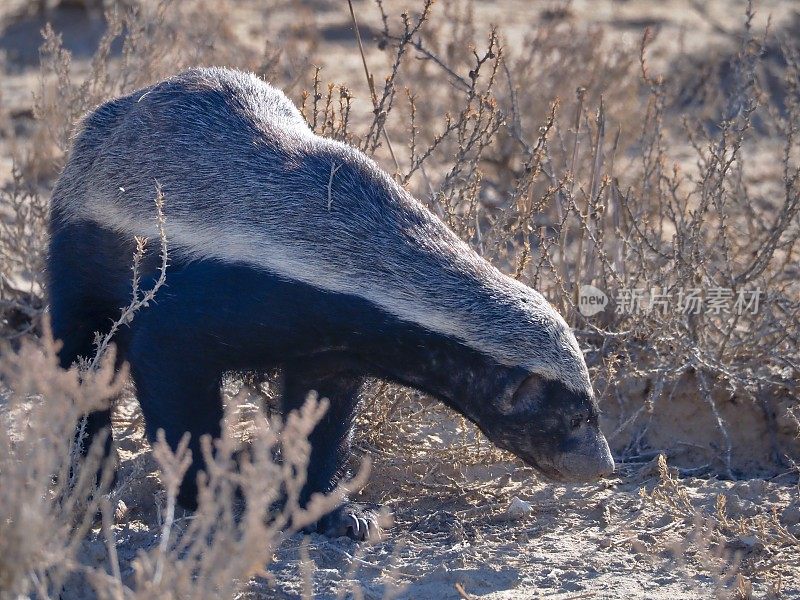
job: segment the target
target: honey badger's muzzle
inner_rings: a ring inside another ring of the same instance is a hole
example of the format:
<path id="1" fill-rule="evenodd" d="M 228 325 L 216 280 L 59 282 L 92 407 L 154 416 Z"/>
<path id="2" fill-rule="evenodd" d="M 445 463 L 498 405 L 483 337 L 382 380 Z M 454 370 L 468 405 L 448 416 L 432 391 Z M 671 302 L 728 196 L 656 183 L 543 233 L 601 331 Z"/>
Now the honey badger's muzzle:
<path id="1" fill-rule="evenodd" d="M 589 482 L 611 475 L 614 471 L 614 462 L 606 439 L 597 427 L 593 427 L 587 424 L 578 431 L 576 439 L 570 440 L 568 448 L 553 457 L 552 465 L 558 473 L 557 479 L 567 482 Z"/>
<path id="2" fill-rule="evenodd" d="M 495 430 L 490 437 L 499 446 L 515 454 L 545 477 L 557 481 L 567 483 L 591 482 L 613 474 L 615 465 L 607 442 L 596 422 L 585 422 L 570 431 L 565 437 L 553 432 L 542 432 L 522 426 L 512 435 L 510 426 L 499 436 Z"/>

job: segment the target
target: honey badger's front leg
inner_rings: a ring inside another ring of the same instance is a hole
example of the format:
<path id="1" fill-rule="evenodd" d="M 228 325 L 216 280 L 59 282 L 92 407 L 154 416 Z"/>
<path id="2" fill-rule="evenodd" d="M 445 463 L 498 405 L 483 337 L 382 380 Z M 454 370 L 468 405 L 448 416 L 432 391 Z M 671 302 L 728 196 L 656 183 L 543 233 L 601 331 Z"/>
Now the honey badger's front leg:
<path id="1" fill-rule="evenodd" d="M 323 368 L 315 359 L 306 359 L 284 365 L 283 382 L 282 409 L 284 414 L 301 407 L 310 392 L 315 391 L 319 398 L 327 398 L 329 402 L 328 409 L 309 437 L 311 448 L 306 483 L 301 493 L 300 504 L 304 507 L 313 493 L 329 493 L 347 473 L 347 462 L 350 456 L 354 415 L 363 379 L 356 374 Z M 365 539 L 378 528 L 377 513 L 352 502 L 346 502 L 338 508 L 318 521 L 314 529 L 319 533 L 332 537 L 347 536 L 357 540 Z"/>

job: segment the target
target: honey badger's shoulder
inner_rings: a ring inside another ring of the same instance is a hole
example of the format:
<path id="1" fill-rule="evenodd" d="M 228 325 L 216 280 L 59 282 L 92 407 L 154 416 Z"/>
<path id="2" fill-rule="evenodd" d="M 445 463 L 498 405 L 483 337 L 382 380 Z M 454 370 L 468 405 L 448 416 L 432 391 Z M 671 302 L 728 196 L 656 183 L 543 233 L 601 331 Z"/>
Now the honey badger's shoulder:
<path id="1" fill-rule="evenodd" d="M 312 133 L 296 106 L 282 92 L 251 73 L 216 67 L 190 69 L 132 95 L 136 106 L 141 106 L 142 123 L 149 121 L 154 126 L 187 126 L 186 130 L 174 129 L 183 132 L 204 135 L 230 127 L 231 134 L 248 132 L 259 136 L 249 141 L 263 141 L 265 136 L 275 143 L 287 143 L 294 138 L 310 137 Z M 207 139 L 212 142 L 219 140 Z"/>
<path id="2" fill-rule="evenodd" d="M 101 105 L 87 115 L 78 127 L 81 131 L 95 127 L 107 130 L 109 118 L 122 112 L 136 124 L 147 123 L 166 130 L 185 124 L 195 128 L 185 130 L 205 134 L 212 128 L 234 126 L 236 132 L 248 126 L 260 133 L 273 132 L 283 137 L 292 130 L 299 135 L 311 135 L 311 131 L 294 103 L 281 91 L 250 73 L 218 67 L 190 69 L 157 83 Z M 115 125 L 122 123 L 117 119 Z"/>
<path id="3" fill-rule="evenodd" d="M 315 169 L 323 148 L 340 163 L 363 164 L 365 158 L 348 146 L 315 136 L 295 105 L 280 91 L 251 73 L 213 67 L 191 69 L 150 86 L 101 104 L 82 118 L 76 129 L 68 162 L 53 195 L 53 207 L 70 218 L 119 222 L 118 229 L 129 231 L 131 223 L 117 219 L 124 213 L 143 217 L 152 212 L 151 198 L 155 179 L 169 195 L 171 209 L 180 213 L 211 211 L 211 207 L 197 199 L 218 192 L 220 201 L 250 197 L 316 184 Z"/>
<path id="4" fill-rule="evenodd" d="M 75 128 L 69 160 L 84 167 L 102 167 L 115 157 L 133 155 L 133 150 L 143 142 L 149 144 L 151 153 L 163 152 L 163 147 L 175 144 L 194 144 L 202 142 L 210 146 L 221 141 L 236 145 L 245 137 L 252 142 L 269 140 L 274 146 L 288 145 L 313 135 L 296 106 L 280 91 L 252 74 L 223 68 L 192 68 L 167 79 L 123 96 L 106 101 L 84 115 Z M 183 149 L 199 155 L 202 148 L 191 146 Z"/>

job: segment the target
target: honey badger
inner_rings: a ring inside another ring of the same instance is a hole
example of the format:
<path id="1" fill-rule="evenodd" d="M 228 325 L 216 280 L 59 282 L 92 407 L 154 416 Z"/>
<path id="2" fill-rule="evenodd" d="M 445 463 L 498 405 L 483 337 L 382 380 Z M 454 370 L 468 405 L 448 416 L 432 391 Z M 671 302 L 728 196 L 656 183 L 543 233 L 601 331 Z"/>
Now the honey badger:
<path id="1" fill-rule="evenodd" d="M 198 442 L 204 433 L 218 438 L 223 414 L 220 385 L 225 373 L 281 367 L 283 411 L 299 408 L 311 390 L 330 400 L 329 410 L 310 437 L 312 449 L 303 503 L 315 492 L 329 492 L 341 477 L 350 452 L 354 413 L 364 377 L 380 378 L 424 391 L 474 422 L 493 443 L 510 451 L 549 478 L 560 481 L 589 481 L 613 472 L 613 460 L 598 424 L 598 411 L 585 361 L 567 323 L 539 293 L 500 272 L 475 252 L 365 155 L 346 144 L 314 135 L 293 103 L 281 92 L 251 74 L 220 68 L 192 69 L 147 88 L 103 104 L 82 118 L 65 168 L 52 195 L 48 276 L 53 333 L 63 344 L 59 357 L 64 368 L 91 352 L 94 332 L 106 330 L 130 297 L 130 268 L 135 236 L 157 237 L 153 208 L 154 182 L 158 181 L 165 195 L 170 254 L 166 285 L 117 337 L 120 359 L 128 361 L 151 442 L 160 427 L 173 447 L 189 431 L 194 460 L 178 498 L 187 508 L 196 505 L 196 473 L 203 468 Z M 361 538 L 374 524 L 372 514 L 347 502 L 318 523 L 319 532 Z M 90 436 L 110 426 L 109 411 L 89 414 L 86 428 Z M 144 263 L 144 280 L 156 281 L 158 259 Z"/>

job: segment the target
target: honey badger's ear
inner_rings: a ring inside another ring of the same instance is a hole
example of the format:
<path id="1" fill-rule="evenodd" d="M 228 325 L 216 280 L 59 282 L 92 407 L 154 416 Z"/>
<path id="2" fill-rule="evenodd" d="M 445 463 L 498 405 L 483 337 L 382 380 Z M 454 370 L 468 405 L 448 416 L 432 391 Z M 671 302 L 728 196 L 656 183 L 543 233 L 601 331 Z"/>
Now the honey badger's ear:
<path id="1" fill-rule="evenodd" d="M 499 408 L 501 412 L 508 415 L 519 414 L 523 414 L 529 412 L 533 409 L 540 403 L 544 396 L 547 381 L 539 375 L 535 374 L 531 374 L 526 377 L 514 392 L 501 400 Z"/>

